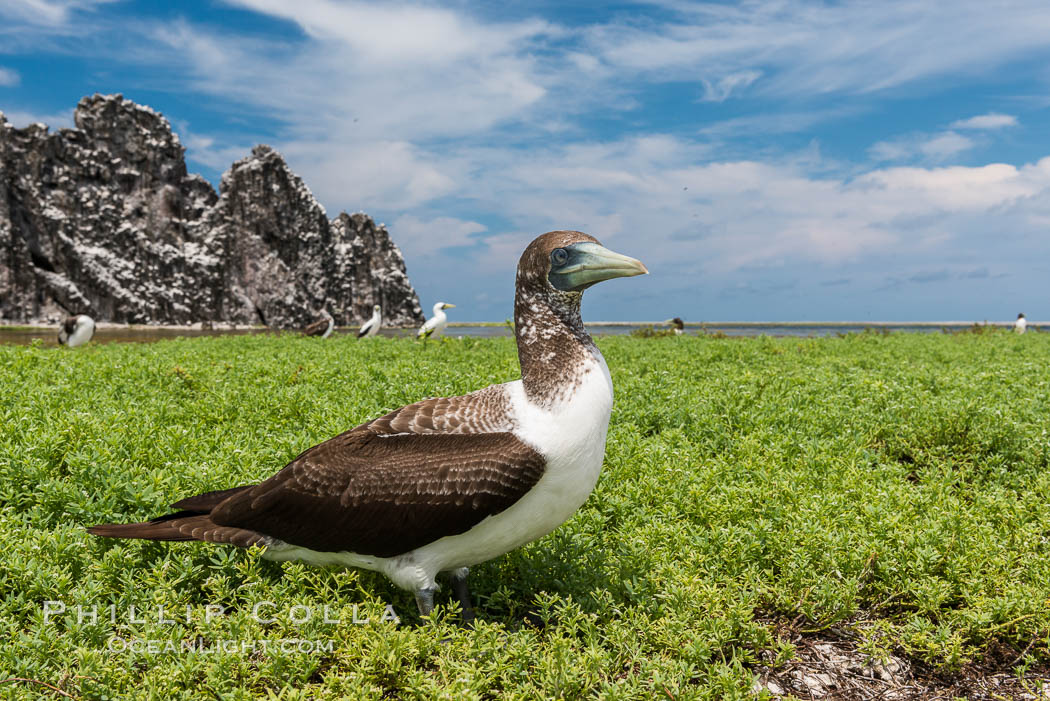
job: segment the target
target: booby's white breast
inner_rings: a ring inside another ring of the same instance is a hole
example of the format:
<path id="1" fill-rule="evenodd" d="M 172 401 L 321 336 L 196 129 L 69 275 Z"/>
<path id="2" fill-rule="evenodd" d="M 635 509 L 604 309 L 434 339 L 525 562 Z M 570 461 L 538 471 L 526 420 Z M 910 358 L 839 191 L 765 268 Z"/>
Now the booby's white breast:
<path id="1" fill-rule="evenodd" d="M 440 337 L 447 325 L 448 321 L 447 314 L 442 310 L 436 309 L 432 318 L 426 321 L 420 331 L 420 335 L 426 335 L 429 330 L 429 337 L 433 338 Z"/>
<path id="2" fill-rule="evenodd" d="M 94 321 L 89 316 L 83 315 L 79 315 L 76 320 L 75 330 L 70 334 L 66 343 L 67 347 L 73 348 L 88 342 L 92 338 L 95 328 Z"/>

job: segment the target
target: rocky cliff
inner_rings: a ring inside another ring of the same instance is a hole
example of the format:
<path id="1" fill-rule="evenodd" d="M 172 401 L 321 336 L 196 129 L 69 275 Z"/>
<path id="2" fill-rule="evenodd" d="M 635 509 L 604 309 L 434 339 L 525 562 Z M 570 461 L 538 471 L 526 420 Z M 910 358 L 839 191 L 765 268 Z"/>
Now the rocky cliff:
<path id="1" fill-rule="evenodd" d="M 183 148 L 164 116 L 116 95 L 81 99 L 74 114 L 76 129 L 49 130 L 41 124 L 15 130 L 0 113 L 0 318 L 18 322 L 54 321 L 68 313 L 88 313 L 100 321 L 177 324 L 207 322 L 266 325 L 277 328 L 299 327 L 329 311 L 339 325 L 357 324 L 371 316 L 372 304 L 381 303 L 386 324 L 417 325 L 423 318 L 418 298 L 408 280 L 402 255 L 385 230 L 364 214 L 341 214 L 332 221 L 298 176 L 292 173 L 278 152 L 260 145 L 223 175 L 218 195 L 203 177 L 187 174 Z"/>

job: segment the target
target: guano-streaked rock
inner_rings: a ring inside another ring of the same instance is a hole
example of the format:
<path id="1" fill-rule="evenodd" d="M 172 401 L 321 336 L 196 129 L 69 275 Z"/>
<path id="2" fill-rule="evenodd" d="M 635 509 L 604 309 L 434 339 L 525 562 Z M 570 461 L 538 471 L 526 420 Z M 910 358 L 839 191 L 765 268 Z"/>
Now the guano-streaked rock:
<path id="1" fill-rule="evenodd" d="M 99 321 L 166 324 L 221 322 L 291 328 L 313 321 L 326 308 L 340 325 L 356 324 L 370 317 L 373 303 L 381 303 L 389 325 L 415 326 L 424 320 L 418 299 L 408 279 L 402 255 L 385 230 L 364 214 L 342 214 L 330 222 L 324 209 L 276 151 L 260 145 L 223 175 L 218 195 L 201 176 L 187 174 L 183 147 L 164 116 L 117 95 L 82 98 L 74 113 L 76 128 L 51 131 L 39 124 L 16 130 L 0 113 L 0 319 L 25 323 L 54 321 L 70 313 L 88 313 Z"/>

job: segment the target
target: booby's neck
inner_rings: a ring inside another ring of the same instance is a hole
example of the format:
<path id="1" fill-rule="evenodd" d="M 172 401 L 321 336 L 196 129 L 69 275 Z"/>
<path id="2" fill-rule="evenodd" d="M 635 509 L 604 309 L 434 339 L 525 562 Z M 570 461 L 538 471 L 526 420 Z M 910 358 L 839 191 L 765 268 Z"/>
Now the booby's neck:
<path id="1" fill-rule="evenodd" d="M 523 285 L 520 276 L 515 301 L 515 332 L 524 390 L 530 402 L 548 409 L 570 398 L 585 374 L 602 356 L 585 329 L 580 314 L 581 293 L 561 292 L 551 288 L 537 289 L 535 285 Z"/>

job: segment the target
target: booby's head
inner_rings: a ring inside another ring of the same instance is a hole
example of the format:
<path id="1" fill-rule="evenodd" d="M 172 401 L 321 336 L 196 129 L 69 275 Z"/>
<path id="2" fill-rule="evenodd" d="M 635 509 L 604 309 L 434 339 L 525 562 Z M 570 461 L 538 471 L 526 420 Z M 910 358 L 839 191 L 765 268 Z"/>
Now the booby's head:
<path id="1" fill-rule="evenodd" d="M 373 308 L 373 313 L 376 314 L 380 314 L 381 310 L 381 306 L 379 304 L 375 304 Z"/>
<path id="2" fill-rule="evenodd" d="M 612 251 L 604 247 L 592 236 L 576 231 L 554 231 L 537 237 L 526 249 L 519 260 L 518 273 L 519 284 L 536 291 L 545 287 L 549 293 L 577 295 L 596 283 L 614 278 L 634 276 L 649 273 L 640 261 Z"/>
<path id="3" fill-rule="evenodd" d="M 440 302 L 436 302 L 433 307 L 433 312 L 436 316 L 437 312 L 452 308 L 453 308 L 457 305 L 448 303 Z"/>
<path id="4" fill-rule="evenodd" d="M 605 248 L 592 236 L 576 231 L 554 231 L 539 236 L 528 245 L 518 262 L 514 322 L 524 390 L 529 401 L 541 406 L 550 407 L 569 400 L 589 371 L 604 367 L 600 352 L 586 331 L 580 315 L 580 309 L 583 292 L 596 283 L 614 278 L 640 275 L 649 272 L 641 262 Z"/>
<path id="5" fill-rule="evenodd" d="M 1024 319 L 1025 317 L 1025 315 L 1023 313 L 1019 313 L 1017 318 L 1020 319 Z"/>

